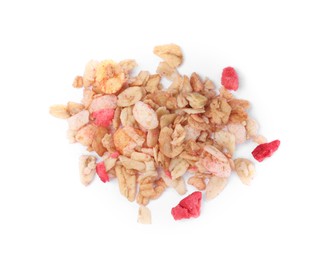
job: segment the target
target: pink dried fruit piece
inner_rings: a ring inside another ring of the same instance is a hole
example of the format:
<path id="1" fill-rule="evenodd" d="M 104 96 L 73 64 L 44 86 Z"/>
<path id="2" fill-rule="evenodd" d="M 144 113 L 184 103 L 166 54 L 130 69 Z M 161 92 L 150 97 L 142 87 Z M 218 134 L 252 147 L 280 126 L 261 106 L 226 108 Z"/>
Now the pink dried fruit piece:
<path id="1" fill-rule="evenodd" d="M 172 176 L 170 171 L 168 170 L 163 171 L 165 172 L 165 175 L 171 179 L 172 179 Z"/>
<path id="2" fill-rule="evenodd" d="M 114 117 L 114 109 L 102 109 L 97 111 L 96 111 L 92 113 L 92 117 L 94 118 L 94 124 L 98 126 L 107 127 L 110 125 Z"/>
<path id="3" fill-rule="evenodd" d="M 238 89 L 239 85 L 239 83 L 238 76 L 234 68 L 230 67 L 227 67 L 223 69 L 221 80 L 221 84 L 227 89 L 236 91 Z"/>
<path id="4" fill-rule="evenodd" d="M 109 177 L 105 167 L 104 161 L 103 161 L 99 163 L 97 163 L 96 168 L 97 175 L 98 175 L 102 182 L 107 183 L 105 182 L 109 182 Z"/>
<path id="5" fill-rule="evenodd" d="M 196 191 L 186 197 L 180 201 L 178 205 L 176 207 L 172 208 L 171 213 L 175 220 L 180 220 L 182 219 L 194 217 L 194 218 L 199 217 L 200 213 L 202 194 L 202 193 L 198 191 Z"/>
<path id="6" fill-rule="evenodd" d="M 280 142 L 279 140 L 276 140 L 269 143 L 264 143 L 259 145 L 253 150 L 252 154 L 255 159 L 260 162 L 261 162 L 266 158 L 272 156 L 273 153 L 279 148 Z"/>
<path id="7" fill-rule="evenodd" d="M 119 155 L 121 155 L 117 152 L 115 152 L 111 154 L 110 157 L 114 159 L 118 158 Z"/>

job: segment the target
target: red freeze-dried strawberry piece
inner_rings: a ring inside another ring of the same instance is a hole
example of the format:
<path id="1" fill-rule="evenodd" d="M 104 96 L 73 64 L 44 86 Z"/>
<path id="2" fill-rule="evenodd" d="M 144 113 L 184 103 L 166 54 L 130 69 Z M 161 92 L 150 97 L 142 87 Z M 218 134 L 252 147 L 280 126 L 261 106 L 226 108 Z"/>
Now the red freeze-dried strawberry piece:
<path id="1" fill-rule="evenodd" d="M 202 197 L 202 193 L 198 191 L 196 191 L 186 197 L 187 198 L 182 199 L 176 207 L 172 208 L 171 213 L 175 220 L 179 220 L 181 219 L 194 217 L 195 218 L 199 216 L 200 214 L 201 201 Z"/>
<path id="2" fill-rule="evenodd" d="M 221 80 L 221 84 L 227 89 L 236 91 L 238 89 L 239 83 L 238 76 L 234 68 L 231 67 L 227 67 L 223 69 Z"/>
<path id="3" fill-rule="evenodd" d="M 261 162 L 266 158 L 272 156 L 272 155 L 278 148 L 280 144 L 280 140 L 276 140 L 269 143 L 264 143 L 259 145 L 253 150 L 252 154 L 255 159 L 260 162 Z"/>
<path id="4" fill-rule="evenodd" d="M 107 127 L 110 125 L 113 119 L 114 115 L 114 109 L 100 109 L 102 110 L 98 110 L 92 113 L 92 117 L 94 118 L 94 124 L 98 126 Z"/>
<path id="5" fill-rule="evenodd" d="M 118 158 L 119 155 L 121 155 L 117 152 L 112 152 L 114 153 L 110 154 L 110 157 L 114 159 Z"/>
<path id="6" fill-rule="evenodd" d="M 172 176 L 170 171 L 168 170 L 163 171 L 165 172 L 165 175 L 171 179 L 172 179 Z"/>
<path id="7" fill-rule="evenodd" d="M 101 162 L 96 165 L 96 170 L 97 174 L 101 180 L 101 181 L 105 183 L 108 182 L 109 182 L 109 177 L 105 167 L 104 161 Z"/>

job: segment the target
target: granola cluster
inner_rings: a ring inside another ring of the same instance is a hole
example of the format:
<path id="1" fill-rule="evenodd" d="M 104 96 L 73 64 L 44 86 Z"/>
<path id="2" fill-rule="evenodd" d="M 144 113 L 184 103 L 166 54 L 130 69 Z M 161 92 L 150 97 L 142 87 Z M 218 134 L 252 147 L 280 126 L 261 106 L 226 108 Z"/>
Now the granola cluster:
<path id="1" fill-rule="evenodd" d="M 69 128 L 68 137 L 71 143 L 78 142 L 85 146 L 90 153 L 95 151 L 96 155 L 83 155 L 80 160 L 80 180 L 85 185 L 90 184 L 96 174 L 104 182 L 114 179 L 118 180 L 120 193 L 130 201 L 135 201 L 140 205 L 138 222 L 143 223 L 151 223 L 151 213 L 146 206 L 150 200 L 158 199 L 167 188 L 174 188 L 181 196 L 187 192 L 186 184 L 194 186 L 196 190 L 205 191 L 206 200 L 214 199 L 226 186 L 232 171 L 236 171 L 242 182 L 249 185 L 255 171 L 253 163 L 247 159 L 234 157 L 235 147 L 250 139 L 259 143 L 265 142 L 265 138 L 258 135 L 258 125 L 255 120 L 249 117 L 247 111 L 250 105 L 248 101 L 235 98 L 229 90 L 238 90 L 238 77 L 234 69 L 230 67 L 224 69 L 220 88 L 216 88 L 210 79 L 200 77 L 196 72 L 189 75 L 181 75 L 176 68 L 182 63 L 183 56 L 180 47 L 174 44 L 154 47 L 154 53 L 162 59 L 154 74 L 143 70 L 136 75 L 131 72 L 138 65 L 133 59 L 116 62 L 111 60 L 97 61 L 92 60 L 86 66 L 84 74 L 75 78 L 73 87 L 83 89 L 83 98 L 80 103 L 70 102 L 66 105 L 55 105 L 50 108 L 50 112 L 53 116 L 67 120 Z M 166 90 L 163 86 L 163 77 L 172 82 Z M 180 213 L 182 208 L 175 212 L 175 219 L 181 219 Z M 197 217 L 199 213 L 194 212 L 192 216 Z M 185 217 L 189 217 L 185 211 Z"/>

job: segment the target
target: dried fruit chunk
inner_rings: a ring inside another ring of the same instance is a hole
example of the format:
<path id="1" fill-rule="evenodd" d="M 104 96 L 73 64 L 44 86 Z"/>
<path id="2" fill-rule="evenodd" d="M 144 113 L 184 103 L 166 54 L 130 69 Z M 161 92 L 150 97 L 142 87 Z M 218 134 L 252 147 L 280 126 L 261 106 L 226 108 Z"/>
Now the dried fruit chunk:
<path id="1" fill-rule="evenodd" d="M 93 156 L 86 155 L 82 155 L 80 158 L 79 164 L 80 176 L 81 183 L 86 186 L 91 183 L 95 175 L 96 171 L 96 158 Z"/>
<path id="2" fill-rule="evenodd" d="M 186 218 L 192 218 L 190 217 L 196 218 L 200 216 L 201 201 L 202 197 L 202 193 L 198 191 L 196 191 L 186 197 L 179 202 L 179 203 L 176 207 L 172 208 L 171 213 L 174 219 L 176 220 L 180 220 Z"/>
<path id="3" fill-rule="evenodd" d="M 118 95 L 117 105 L 121 107 L 127 107 L 133 105 L 138 101 L 141 100 L 142 96 L 143 96 L 142 89 L 141 87 L 131 87 L 126 89 Z"/>
<path id="4" fill-rule="evenodd" d="M 160 45 L 155 47 L 153 51 L 154 53 L 155 54 L 165 60 L 170 66 L 174 67 L 178 67 L 182 63 L 183 55 L 182 57 L 182 52 L 179 46 L 175 44 L 168 44 L 164 45 Z"/>
<path id="5" fill-rule="evenodd" d="M 114 116 L 114 109 L 103 109 L 93 112 L 92 116 L 94 119 L 94 124 L 98 126 L 107 127 L 110 125 Z"/>
<path id="6" fill-rule="evenodd" d="M 276 140 L 269 143 L 264 143 L 259 145 L 253 150 L 252 154 L 257 161 L 262 162 L 264 159 L 269 157 L 279 148 L 280 142 L 279 140 Z"/>
<path id="7" fill-rule="evenodd" d="M 151 214 L 150 210 L 146 207 L 142 205 L 139 207 L 138 218 L 138 223 L 143 224 L 151 224 Z"/>
<path id="8" fill-rule="evenodd" d="M 96 165 L 96 172 L 99 177 L 103 183 L 105 183 L 109 181 L 109 177 L 105 167 L 104 161 L 101 162 Z"/>
<path id="9" fill-rule="evenodd" d="M 230 67 L 227 67 L 223 69 L 221 80 L 221 84 L 227 89 L 236 91 L 238 88 L 239 81 L 238 80 L 238 76 L 234 68 Z"/>
<path id="10" fill-rule="evenodd" d="M 158 125 L 159 123 L 157 115 L 155 111 L 150 107 L 146 104 L 140 101 L 139 101 L 134 105 L 133 110 L 133 115 L 136 121 L 143 127 L 148 130 L 153 129 L 155 129 Z"/>
<path id="11" fill-rule="evenodd" d="M 252 180 L 255 173 L 255 168 L 253 164 L 250 160 L 242 158 L 237 158 L 239 159 L 234 160 L 235 170 L 236 172 L 243 184 L 248 185 L 250 185 L 251 180 Z"/>
<path id="12" fill-rule="evenodd" d="M 206 188 L 206 200 L 210 200 L 213 199 L 219 195 L 226 186 L 228 183 L 228 178 L 224 178 L 215 176 L 212 176 L 209 180 L 209 181 Z"/>

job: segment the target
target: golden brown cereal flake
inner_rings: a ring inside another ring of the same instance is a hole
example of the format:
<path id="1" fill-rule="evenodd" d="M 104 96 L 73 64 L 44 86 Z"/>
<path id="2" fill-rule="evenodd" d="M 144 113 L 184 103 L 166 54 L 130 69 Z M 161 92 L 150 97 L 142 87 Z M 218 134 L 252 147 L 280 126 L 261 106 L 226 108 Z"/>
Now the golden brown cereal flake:
<path id="1" fill-rule="evenodd" d="M 164 45 L 160 45 L 155 47 L 153 53 L 165 60 L 165 62 L 174 68 L 180 66 L 182 62 L 183 58 L 182 52 L 180 47 L 178 45 L 174 44 L 168 44 Z"/>

